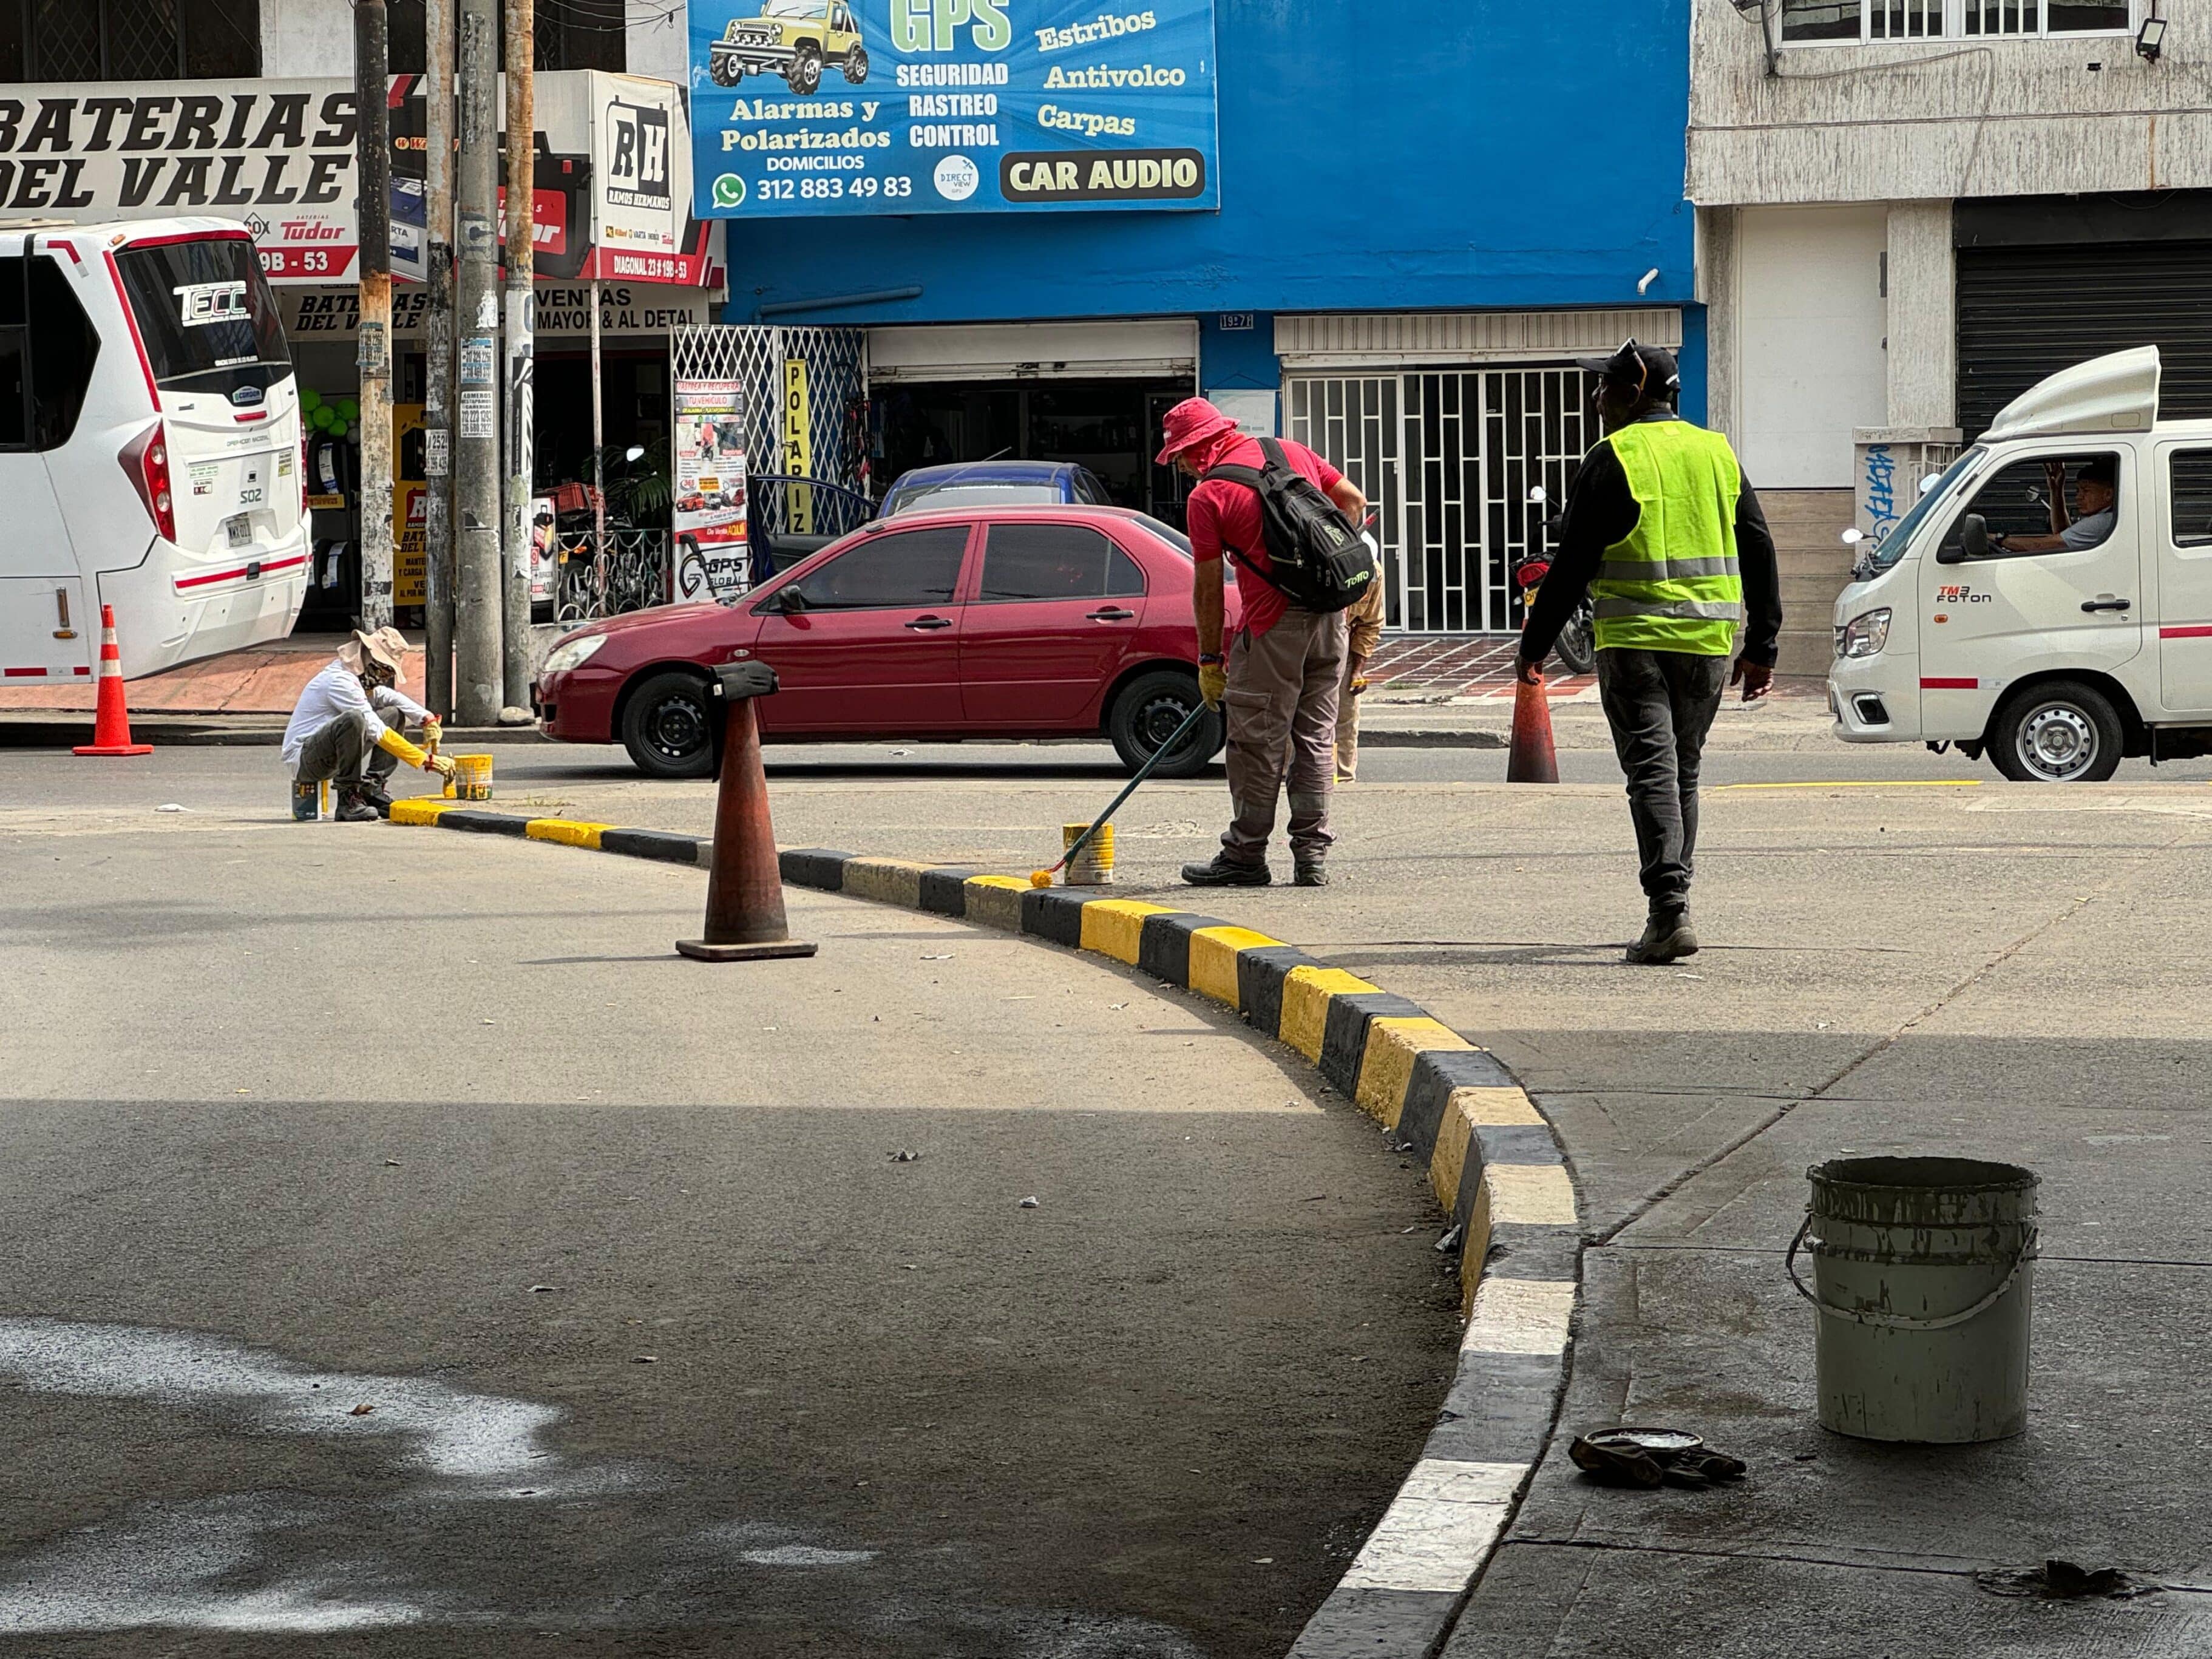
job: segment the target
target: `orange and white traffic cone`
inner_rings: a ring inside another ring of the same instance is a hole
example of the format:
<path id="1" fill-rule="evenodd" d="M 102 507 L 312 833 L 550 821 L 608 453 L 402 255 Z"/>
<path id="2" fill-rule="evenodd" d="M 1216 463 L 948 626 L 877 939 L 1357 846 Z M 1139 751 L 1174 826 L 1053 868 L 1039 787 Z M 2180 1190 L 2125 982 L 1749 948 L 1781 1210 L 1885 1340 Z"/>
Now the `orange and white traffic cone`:
<path id="1" fill-rule="evenodd" d="M 1559 778 L 1553 734 L 1549 717 L 1547 696 L 1540 678 L 1534 684 L 1516 678 L 1516 690 L 1505 780 L 1510 783 L 1558 783 Z"/>
<path id="2" fill-rule="evenodd" d="M 100 666 L 99 671 L 94 740 L 92 744 L 75 747 L 73 752 L 80 756 L 137 756 L 152 753 L 152 745 L 132 743 L 127 712 L 112 606 L 103 604 Z"/>

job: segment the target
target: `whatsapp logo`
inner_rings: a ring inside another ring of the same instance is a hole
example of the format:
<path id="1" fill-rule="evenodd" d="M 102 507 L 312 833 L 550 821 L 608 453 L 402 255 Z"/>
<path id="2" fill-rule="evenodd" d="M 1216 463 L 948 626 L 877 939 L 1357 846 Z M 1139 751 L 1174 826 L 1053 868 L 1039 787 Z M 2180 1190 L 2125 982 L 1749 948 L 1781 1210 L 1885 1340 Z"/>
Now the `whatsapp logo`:
<path id="1" fill-rule="evenodd" d="M 746 185 L 742 177 L 732 173 L 723 173 L 714 179 L 712 187 L 712 196 L 714 204 L 720 208 L 734 208 L 742 204 L 746 198 Z"/>

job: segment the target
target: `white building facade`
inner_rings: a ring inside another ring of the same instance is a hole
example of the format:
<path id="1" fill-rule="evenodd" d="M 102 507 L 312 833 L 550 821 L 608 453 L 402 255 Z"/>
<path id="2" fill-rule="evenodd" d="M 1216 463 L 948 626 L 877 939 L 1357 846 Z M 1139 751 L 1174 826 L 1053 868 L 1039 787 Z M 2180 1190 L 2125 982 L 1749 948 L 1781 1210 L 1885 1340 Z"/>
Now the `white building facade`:
<path id="1" fill-rule="evenodd" d="M 1839 533 L 1854 521 L 1871 532 L 1904 513 L 1924 466 L 1973 436 L 2008 398 L 2056 368 L 2106 350 L 2154 342 L 2166 352 L 2168 404 L 2177 412 L 2212 414 L 2212 32 L 2203 10 L 2146 0 L 1694 0 L 1686 193 L 1698 211 L 1700 294 L 1708 308 L 1711 418 L 1731 436 L 1778 522 L 1791 628 L 1784 667 L 1813 672 L 1824 647 L 1827 605 L 1848 566 Z"/>

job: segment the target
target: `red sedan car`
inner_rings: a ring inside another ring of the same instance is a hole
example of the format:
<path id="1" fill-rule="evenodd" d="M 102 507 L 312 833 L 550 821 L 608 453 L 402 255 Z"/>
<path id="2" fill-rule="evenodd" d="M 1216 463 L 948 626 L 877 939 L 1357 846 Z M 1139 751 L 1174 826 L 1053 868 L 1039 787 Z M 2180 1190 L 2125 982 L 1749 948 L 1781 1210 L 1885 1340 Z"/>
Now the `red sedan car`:
<path id="1" fill-rule="evenodd" d="M 735 602 L 658 608 L 609 619 L 567 635 L 550 652 L 533 695 L 547 736 L 562 741 L 623 744 L 641 771 L 665 778 L 705 776 L 714 766 L 708 687 L 713 665 L 750 658 L 775 669 L 781 690 L 757 708 L 765 742 L 1107 736 L 1132 770 L 1151 757 L 1199 702 L 1189 544 L 1173 529 L 1127 509 L 1071 506 L 913 512 L 868 523 Z M 1161 765 L 1161 775 L 1193 776 L 1219 750 L 1225 736 L 1218 713 L 1211 713 Z"/>

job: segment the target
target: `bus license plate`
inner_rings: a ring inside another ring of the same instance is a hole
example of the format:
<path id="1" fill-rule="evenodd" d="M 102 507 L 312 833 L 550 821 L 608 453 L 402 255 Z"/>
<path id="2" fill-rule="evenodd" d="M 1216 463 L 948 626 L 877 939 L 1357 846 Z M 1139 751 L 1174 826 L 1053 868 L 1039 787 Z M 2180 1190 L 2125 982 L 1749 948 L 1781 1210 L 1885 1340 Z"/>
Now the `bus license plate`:
<path id="1" fill-rule="evenodd" d="M 229 548 L 235 549 L 250 546 L 253 540 L 250 515 L 238 514 L 226 520 Z"/>

